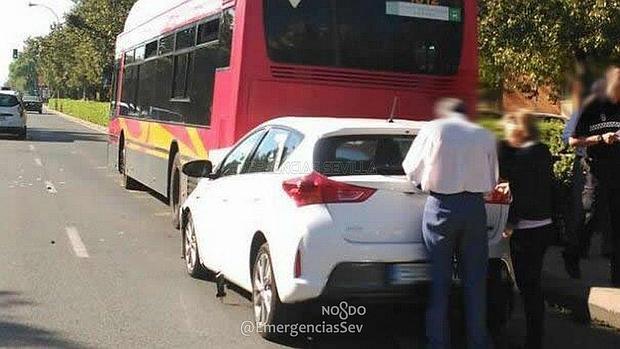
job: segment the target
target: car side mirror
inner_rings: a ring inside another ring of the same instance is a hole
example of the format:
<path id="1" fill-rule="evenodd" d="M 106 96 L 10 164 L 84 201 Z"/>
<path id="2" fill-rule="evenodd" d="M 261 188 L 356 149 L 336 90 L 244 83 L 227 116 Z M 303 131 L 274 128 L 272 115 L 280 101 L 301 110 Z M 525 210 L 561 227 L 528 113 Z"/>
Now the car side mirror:
<path id="1" fill-rule="evenodd" d="M 213 170 L 213 164 L 208 160 L 199 160 L 193 161 L 188 163 L 183 166 L 182 171 L 186 176 L 197 178 L 211 178 Z"/>

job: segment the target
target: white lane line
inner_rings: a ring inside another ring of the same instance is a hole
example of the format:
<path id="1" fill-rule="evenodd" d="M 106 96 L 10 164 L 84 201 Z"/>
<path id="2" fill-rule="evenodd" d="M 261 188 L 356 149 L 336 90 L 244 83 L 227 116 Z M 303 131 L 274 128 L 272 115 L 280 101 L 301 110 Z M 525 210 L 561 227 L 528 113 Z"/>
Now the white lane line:
<path id="1" fill-rule="evenodd" d="M 55 187 L 51 181 L 46 181 L 45 183 L 47 191 L 52 194 L 54 194 L 58 193 L 58 192 Z"/>
<path id="2" fill-rule="evenodd" d="M 44 166 L 43 165 L 42 160 L 39 158 L 35 158 L 34 160 L 36 165 L 40 167 Z"/>
<path id="3" fill-rule="evenodd" d="M 29 150 L 31 151 L 35 151 L 36 150 L 34 145 L 29 145 Z"/>
<path id="4" fill-rule="evenodd" d="M 70 241 L 75 254 L 79 258 L 89 258 L 88 252 L 80 236 L 78 230 L 74 227 L 70 226 L 66 228 L 66 232 Z"/>

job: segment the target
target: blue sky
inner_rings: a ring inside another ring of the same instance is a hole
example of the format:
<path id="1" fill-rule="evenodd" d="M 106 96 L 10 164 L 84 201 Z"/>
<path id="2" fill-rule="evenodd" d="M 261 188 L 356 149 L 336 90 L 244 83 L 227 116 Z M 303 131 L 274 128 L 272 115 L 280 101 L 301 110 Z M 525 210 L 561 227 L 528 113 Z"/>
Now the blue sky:
<path id="1" fill-rule="evenodd" d="M 29 37 L 45 35 L 49 32 L 51 26 L 56 20 L 55 16 L 48 10 L 42 7 L 28 7 L 29 2 L 50 6 L 62 19 L 63 14 L 70 10 L 73 5 L 72 1 L 68 0 L 2 0 L 2 13 L 0 13 L 0 21 L 3 25 L 0 29 L 0 85 L 4 83 L 8 77 L 8 67 L 12 60 L 12 52 L 14 48 L 21 49 L 23 45 L 23 41 Z"/>

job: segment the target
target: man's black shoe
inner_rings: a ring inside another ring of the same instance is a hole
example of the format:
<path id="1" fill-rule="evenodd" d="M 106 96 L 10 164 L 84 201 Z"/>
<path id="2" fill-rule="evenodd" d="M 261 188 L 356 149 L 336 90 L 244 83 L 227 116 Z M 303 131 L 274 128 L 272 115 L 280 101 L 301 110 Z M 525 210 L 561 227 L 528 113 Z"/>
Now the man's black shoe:
<path id="1" fill-rule="evenodd" d="M 564 262 L 564 266 L 566 271 L 570 277 L 570 278 L 575 279 L 580 279 L 581 277 L 580 260 L 578 256 L 574 256 L 564 253 L 562 255 Z"/>

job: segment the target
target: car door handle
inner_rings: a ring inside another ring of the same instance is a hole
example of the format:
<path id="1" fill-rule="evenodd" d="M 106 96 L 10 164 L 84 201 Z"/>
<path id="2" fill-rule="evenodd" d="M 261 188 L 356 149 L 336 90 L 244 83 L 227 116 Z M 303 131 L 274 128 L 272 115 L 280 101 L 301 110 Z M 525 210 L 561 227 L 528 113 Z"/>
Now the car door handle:
<path id="1" fill-rule="evenodd" d="M 253 201 L 253 202 L 257 203 L 255 202 L 259 202 L 263 200 L 260 198 L 254 198 Z"/>
<path id="2" fill-rule="evenodd" d="M 222 202 L 227 203 L 229 200 L 230 199 L 224 198 L 223 197 Z"/>

